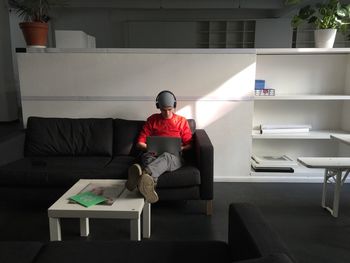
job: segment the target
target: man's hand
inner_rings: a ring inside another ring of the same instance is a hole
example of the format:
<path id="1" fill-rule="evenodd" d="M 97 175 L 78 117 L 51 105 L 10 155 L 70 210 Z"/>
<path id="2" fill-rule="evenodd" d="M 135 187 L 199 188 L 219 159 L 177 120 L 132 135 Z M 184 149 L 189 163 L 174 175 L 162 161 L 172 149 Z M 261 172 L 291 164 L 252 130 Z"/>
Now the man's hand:
<path id="1" fill-rule="evenodd" d="M 188 144 L 186 145 L 182 145 L 181 147 L 181 151 L 183 151 L 186 150 L 184 151 L 191 149 L 192 148 L 192 144 Z"/>
<path id="2" fill-rule="evenodd" d="M 138 148 L 143 151 L 147 151 L 147 144 L 142 142 L 138 142 L 137 145 Z"/>

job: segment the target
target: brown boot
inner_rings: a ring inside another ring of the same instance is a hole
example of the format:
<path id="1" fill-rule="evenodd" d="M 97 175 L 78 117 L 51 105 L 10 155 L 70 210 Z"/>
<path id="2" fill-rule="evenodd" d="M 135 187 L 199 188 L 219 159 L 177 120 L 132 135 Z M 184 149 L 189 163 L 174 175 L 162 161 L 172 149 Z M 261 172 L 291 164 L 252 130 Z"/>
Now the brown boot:
<path id="1" fill-rule="evenodd" d="M 135 189 L 138 184 L 142 174 L 142 170 L 140 165 L 138 164 L 133 164 L 133 165 L 129 167 L 128 172 L 128 179 L 125 185 L 128 190 L 131 191 Z"/>
<path id="2" fill-rule="evenodd" d="M 158 201 L 159 199 L 158 195 L 155 190 L 155 183 L 153 178 L 148 174 L 147 173 L 143 173 L 140 180 L 139 181 L 138 188 L 140 192 L 148 203 L 154 203 Z"/>

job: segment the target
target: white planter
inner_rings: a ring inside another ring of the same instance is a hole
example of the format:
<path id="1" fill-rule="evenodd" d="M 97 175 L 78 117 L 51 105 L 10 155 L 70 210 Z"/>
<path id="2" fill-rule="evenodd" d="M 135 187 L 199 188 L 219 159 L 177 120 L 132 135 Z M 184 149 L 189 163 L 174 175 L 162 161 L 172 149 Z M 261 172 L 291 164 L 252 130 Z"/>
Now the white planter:
<path id="1" fill-rule="evenodd" d="M 314 31 L 315 41 L 315 47 L 318 48 L 332 48 L 335 40 L 337 29 L 318 29 Z"/>

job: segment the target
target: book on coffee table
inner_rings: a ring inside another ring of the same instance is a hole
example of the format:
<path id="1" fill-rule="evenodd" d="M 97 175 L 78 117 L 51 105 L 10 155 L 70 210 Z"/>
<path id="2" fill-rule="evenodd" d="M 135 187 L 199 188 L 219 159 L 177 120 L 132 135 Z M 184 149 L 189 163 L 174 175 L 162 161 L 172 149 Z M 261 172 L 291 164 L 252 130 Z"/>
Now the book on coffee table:
<path id="1" fill-rule="evenodd" d="M 98 195 L 92 192 L 84 192 L 70 197 L 69 199 L 73 201 L 86 207 L 89 207 L 106 201 L 107 199 L 107 198 L 101 195 Z"/>
<path id="2" fill-rule="evenodd" d="M 123 184 L 119 184 L 110 186 L 108 185 L 96 183 L 90 183 L 83 189 L 82 189 L 80 193 L 89 192 L 91 192 L 97 195 L 105 197 L 107 199 L 103 202 L 99 204 L 103 205 L 111 205 L 118 199 L 125 189 L 125 185 Z"/>

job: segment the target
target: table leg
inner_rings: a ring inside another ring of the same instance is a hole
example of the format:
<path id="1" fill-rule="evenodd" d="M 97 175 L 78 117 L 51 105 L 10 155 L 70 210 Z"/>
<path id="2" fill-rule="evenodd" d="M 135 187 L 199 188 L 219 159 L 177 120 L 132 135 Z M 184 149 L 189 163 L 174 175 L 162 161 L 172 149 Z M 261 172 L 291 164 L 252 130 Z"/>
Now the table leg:
<path id="1" fill-rule="evenodd" d="M 341 187 L 342 175 L 342 170 L 338 170 L 336 175 L 336 179 L 334 193 L 333 207 L 333 211 L 332 215 L 335 217 L 338 217 L 338 213 L 339 203 Z"/>
<path id="2" fill-rule="evenodd" d="M 143 210 L 142 214 L 143 213 L 142 217 L 143 221 L 143 238 L 150 238 L 151 232 L 151 207 L 150 203 L 146 202 L 145 202 Z"/>
<path id="3" fill-rule="evenodd" d="M 138 219 L 131 219 L 130 222 L 130 236 L 131 240 L 141 241 L 139 240 L 141 240 L 140 221 L 140 217 L 136 218 Z"/>
<path id="4" fill-rule="evenodd" d="M 80 235 L 86 237 L 89 235 L 89 218 L 80 218 Z"/>
<path id="5" fill-rule="evenodd" d="M 323 189 L 322 196 L 322 200 L 321 204 L 323 208 L 326 208 L 326 202 L 327 186 L 328 170 L 329 169 L 325 169 L 324 178 Z"/>
<path id="6" fill-rule="evenodd" d="M 50 241 L 61 241 L 61 232 L 60 219 L 58 218 L 53 218 L 49 217 L 49 223 L 50 237 Z"/>

